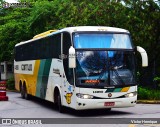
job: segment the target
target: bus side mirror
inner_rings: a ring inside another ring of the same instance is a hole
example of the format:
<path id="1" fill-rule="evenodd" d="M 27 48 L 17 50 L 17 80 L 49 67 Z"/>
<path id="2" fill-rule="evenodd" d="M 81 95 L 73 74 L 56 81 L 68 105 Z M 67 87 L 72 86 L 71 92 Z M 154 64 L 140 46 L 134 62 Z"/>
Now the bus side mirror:
<path id="1" fill-rule="evenodd" d="M 71 46 L 69 49 L 69 68 L 75 68 L 76 66 L 76 58 L 75 49 Z"/>
<path id="2" fill-rule="evenodd" d="M 148 65 L 148 57 L 146 52 L 142 47 L 138 46 L 137 47 L 137 51 L 141 54 L 142 60 L 142 67 L 147 67 Z"/>

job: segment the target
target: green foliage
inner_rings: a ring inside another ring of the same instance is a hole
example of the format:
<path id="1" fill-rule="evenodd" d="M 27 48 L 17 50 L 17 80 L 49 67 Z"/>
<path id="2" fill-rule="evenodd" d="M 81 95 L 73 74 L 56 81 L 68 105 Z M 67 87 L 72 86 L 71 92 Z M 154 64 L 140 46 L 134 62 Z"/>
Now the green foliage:
<path id="1" fill-rule="evenodd" d="M 29 14 L 30 9 L 26 8 L 18 8 L 12 9 L 14 8 L 10 8 L 8 9 L 3 9 L 3 13 L 4 12 L 0 18 L 0 51 L 0 61 L 13 61 L 13 55 L 12 55 L 14 52 L 14 46 L 15 44 L 21 42 L 19 41 L 25 40 L 29 38 L 26 33 L 28 32 L 26 31 L 28 24 L 27 26 L 26 18 Z"/>
<path id="2" fill-rule="evenodd" d="M 30 34 L 33 36 L 42 32 L 46 31 L 50 29 L 55 29 L 54 26 L 56 26 L 58 19 L 58 18 L 55 13 L 57 11 L 58 7 L 58 1 L 55 0 L 54 2 L 40 1 L 42 2 L 35 2 L 33 9 L 32 7 L 31 15 L 32 16 L 28 17 L 28 19 L 29 29 L 28 27 L 29 32 L 33 32 Z"/>
<path id="3" fill-rule="evenodd" d="M 139 85 L 138 90 L 138 99 L 141 100 L 160 100 L 160 90 L 155 90 L 148 88 L 140 87 Z"/>
<path id="4" fill-rule="evenodd" d="M 10 90 L 15 90 L 15 82 L 14 77 L 11 77 L 11 78 L 7 80 L 7 89 Z"/>
<path id="5" fill-rule="evenodd" d="M 160 81 L 160 77 L 156 77 L 155 76 L 154 81 Z"/>
<path id="6" fill-rule="evenodd" d="M 155 82 L 159 89 L 160 89 L 160 77 L 156 77 L 152 80 Z"/>

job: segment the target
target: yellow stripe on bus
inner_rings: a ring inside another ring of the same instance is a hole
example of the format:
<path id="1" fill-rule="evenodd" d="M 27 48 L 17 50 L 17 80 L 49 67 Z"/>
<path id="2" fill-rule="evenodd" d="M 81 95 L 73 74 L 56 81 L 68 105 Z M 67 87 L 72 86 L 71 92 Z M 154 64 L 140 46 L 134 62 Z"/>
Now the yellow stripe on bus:
<path id="1" fill-rule="evenodd" d="M 127 92 L 128 91 L 130 87 L 125 87 L 120 91 L 123 92 Z"/>
<path id="2" fill-rule="evenodd" d="M 36 88 L 38 75 L 39 68 L 40 64 L 40 60 L 36 60 L 34 70 L 34 74 L 32 78 L 33 82 L 33 87 L 30 87 L 32 95 L 34 95 L 35 97 L 36 93 Z"/>

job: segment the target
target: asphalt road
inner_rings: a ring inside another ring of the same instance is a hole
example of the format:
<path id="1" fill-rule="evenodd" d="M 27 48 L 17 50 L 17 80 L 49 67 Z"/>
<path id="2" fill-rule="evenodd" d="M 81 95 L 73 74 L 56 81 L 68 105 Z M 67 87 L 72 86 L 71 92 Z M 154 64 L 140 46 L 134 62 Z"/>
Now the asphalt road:
<path id="1" fill-rule="evenodd" d="M 127 119 L 130 123 L 132 119 L 136 120 L 141 117 L 140 122 L 144 119 L 145 120 L 149 120 L 151 119 L 152 121 L 160 118 L 160 105 L 158 104 L 138 104 L 134 107 L 124 108 L 113 108 L 109 113 L 105 110 L 90 110 L 77 112 L 73 110 L 67 108 L 65 113 L 59 113 L 52 103 L 46 102 L 48 101 L 41 100 L 37 98 L 32 98 L 31 100 L 27 100 L 23 99 L 20 97 L 20 93 L 12 92 L 7 92 L 8 98 L 9 96 L 9 101 L 0 101 L 0 118 L 18 118 L 16 119 L 23 118 L 25 119 L 30 118 L 36 118 L 34 119 L 42 118 L 62 118 L 60 119 L 48 119 L 51 121 L 49 122 L 57 121 L 58 124 L 50 124 L 42 125 L 38 125 L 38 126 L 42 127 L 51 127 L 49 126 L 55 127 L 59 127 L 63 126 L 68 127 L 72 126 L 75 127 L 80 127 L 85 126 L 90 127 L 99 127 L 103 126 L 104 127 L 108 126 L 117 127 L 121 127 L 126 126 L 124 127 L 129 127 L 154 126 L 160 126 L 159 124 L 140 124 L 136 123 L 130 124 L 126 123 L 117 125 L 117 121 L 121 122 L 122 121 L 127 121 Z M 23 125 L 19 124 L 11 125 L 4 124 L 0 124 L 0 127 L 6 127 L 10 126 L 17 127 L 28 127 L 37 126 L 37 125 L 27 125 L 23 124 Z M 112 120 L 107 122 L 111 123 L 113 120 L 113 124 L 105 124 L 105 120 Z M 88 124 L 84 124 L 86 119 L 90 121 Z M 70 119 L 71 123 L 68 123 L 66 118 L 71 118 Z M 75 120 L 78 120 L 77 125 L 74 119 L 75 118 L 79 118 Z M 62 121 L 62 124 L 60 124 L 59 125 L 60 121 Z M 76 124 L 72 124 L 73 121 Z M 65 122 L 66 121 L 67 125 Z M 100 123 L 98 124 L 95 123 Z"/>

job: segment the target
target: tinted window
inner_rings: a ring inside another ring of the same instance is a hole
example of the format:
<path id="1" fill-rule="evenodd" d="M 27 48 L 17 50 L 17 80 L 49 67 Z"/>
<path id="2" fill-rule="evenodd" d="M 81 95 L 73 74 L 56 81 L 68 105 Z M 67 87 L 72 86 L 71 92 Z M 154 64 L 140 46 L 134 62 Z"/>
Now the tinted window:
<path id="1" fill-rule="evenodd" d="M 15 59 L 16 61 L 31 60 L 43 59 L 54 58 L 59 58 L 59 57 L 61 53 L 61 34 L 56 34 L 58 35 L 54 35 L 44 38 L 30 42 L 16 47 L 15 50 Z"/>
<path id="2" fill-rule="evenodd" d="M 117 48 L 132 49 L 132 47 L 129 35 L 127 34 L 123 34 L 109 33 L 111 34 L 107 33 L 96 33 L 98 34 L 92 33 L 87 34 L 83 33 L 75 33 L 74 38 L 73 37 L 74 41 L 75 48 Z"/>

